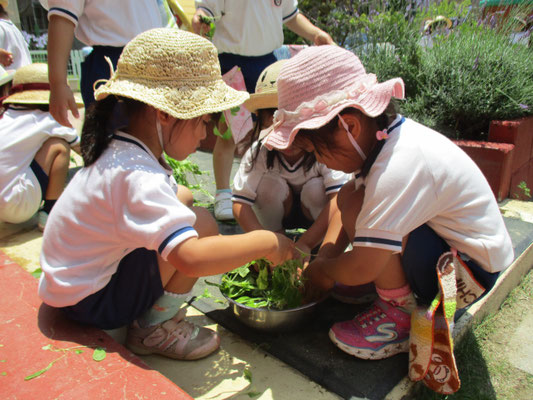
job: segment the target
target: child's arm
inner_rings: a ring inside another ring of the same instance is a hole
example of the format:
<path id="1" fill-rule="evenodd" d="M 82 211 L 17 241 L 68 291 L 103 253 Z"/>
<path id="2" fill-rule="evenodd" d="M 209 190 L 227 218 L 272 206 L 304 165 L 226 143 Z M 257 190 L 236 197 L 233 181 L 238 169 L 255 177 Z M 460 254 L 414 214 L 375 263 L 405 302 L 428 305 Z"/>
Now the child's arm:
<path id="1" fill-rule="evenodd" d="M 333 40 L 330 35 L 314 25 L 302 14 L 298 13 L 295 17 L 284 23 L 291 31 L 316 45 L 335 44 Z"/>
<path id="2" fill-rule="evenodd" d="M 265 257 L 276 266 L 286 260 L 294 258 L 294 244 L 288 237 L 265 230 L 258 230 L 244 234 L 227 236 L 221 235 L 187 239 L 172 250 L 167 260 L 181 272 L 190 277 L 200 277 L 214 275 L 227 272 L 256 259 Z"/>
<path id="3" fill-rule="evenodd" d="M 328 195 L 328 201 L 313 224 L 302 235 L 296 243 L 296 248 L 306 253 L 308 253 L 323 240 L 328 228 L 328 224 L 332 216 L 332 213 L 337 209 L 336 204 L 337 193 L 332 193 Z"/>
<path id="4" fill-rule="evenodd" d="M 250 205 L 248 204 L 237 202 L 233 202 L 233 213 L 236 220 L 245 232 L 250 232 L 254 230 L 259 230 L 264 228 L 259 221 L 255 213 Z"/>
<path id="5" fill-rule="evenodd" d="M 52 15 L 49 22 L 48 37 L 48 59 L 49 71 L 50 93 L 50 112 L 56 121 L 62 125 L 72 127 L 67 115 L 67 111 L 70 110 L 75 118 L 79 118 L 79 112 L 71 89 L 67 81 L 67 66 L 74 36 L 75 25 L 67 19 L 57 15 Z"/>

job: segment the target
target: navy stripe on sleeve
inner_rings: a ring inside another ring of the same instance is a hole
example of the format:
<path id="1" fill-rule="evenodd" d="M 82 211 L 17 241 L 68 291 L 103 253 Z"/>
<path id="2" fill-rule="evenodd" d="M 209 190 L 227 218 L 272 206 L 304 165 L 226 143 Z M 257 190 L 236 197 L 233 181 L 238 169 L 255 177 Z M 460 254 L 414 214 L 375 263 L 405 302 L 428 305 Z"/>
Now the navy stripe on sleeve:
<path id="1" fill-rule="evenodd" d="M 383 244 L 400 247 L 402 246 L 402 242 L 400 241 L 388 239 L 369 237 L 355 237 L 353 241 L 355 243 L 374 243 Z"/>
<path id="2" fill-rule="evenodd" d="M 49 9 L 49 12 L 56 11 L 63 13 L 68 15 L 77 21 L 78 21 L 78 17 L 76 15 L 69 11 L 65 9 L 57 7 L 53 7 Z"/>
<path id="3" fill-rule="evenodd" d="M 328 187 L 324 190 L 327 192 L 332 191 L 340 189 L 343 185 L 341 183 L 340 185 L 336 185 Z"/>
<path id="4" fill-rule="evenodd" d="M 283 22 L 284 22 L 290 19 L 297 13 L 298 13 L 298 9 L 297 7 L 294 11 L 285 17 L 283 18 Z"/>
<path id="5" fill-rule="evenodd" d="M 187 226 L 185 227 L 180 229 L 174 232 L 167 237 L 161 244 L 158 249 L 159 254 L 161 254 L 169 242 L 175 238 L 176 237 L 184 233 L 195 229 L 191 226 Z"/>
<path id="6" fill-rule="evenodd" d="M 255 200 L 253 200 L 244 196 L 234 194 L 233 193 L 232 198 L 243 200 L 249 203 L 254 204 L 255 202 Z"/>

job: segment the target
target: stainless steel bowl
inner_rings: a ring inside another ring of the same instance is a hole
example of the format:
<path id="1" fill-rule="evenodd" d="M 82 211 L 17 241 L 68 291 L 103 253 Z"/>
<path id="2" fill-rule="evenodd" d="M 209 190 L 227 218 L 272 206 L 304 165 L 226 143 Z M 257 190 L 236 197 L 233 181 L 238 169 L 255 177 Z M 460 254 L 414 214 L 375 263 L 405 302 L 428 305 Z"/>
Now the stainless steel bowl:
<path id="1" fill-rule="evenodd" d="M 255 329 L 272 332 L 279 332 L 295 330 L 310 319 L 316 307 L 323 299 L 292 309 L 284 310 L 275 310 L 263 308 L 252 308 L 236 302 L 224 295 L 228 301 L 235 317 L 244 324 Z"/>

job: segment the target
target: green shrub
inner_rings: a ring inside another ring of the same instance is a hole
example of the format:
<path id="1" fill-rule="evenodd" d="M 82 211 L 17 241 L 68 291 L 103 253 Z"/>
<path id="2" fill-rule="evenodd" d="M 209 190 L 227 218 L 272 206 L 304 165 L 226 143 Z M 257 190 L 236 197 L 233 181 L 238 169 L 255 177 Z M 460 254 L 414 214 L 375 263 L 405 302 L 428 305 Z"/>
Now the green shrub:
<path id="1" fill-rule="evenodd" d="M 429 126 L 452 138 L 479 140 L 486 140 L 490 121 L 516 119 L 533 113 L 533 75 L 532 50 L 521 44 L 511 44 L 508 35 L 486 26 L 478 26 L 471 22 L 465 23 L 445 37 L 436 38 L 433 47 L 425 49 L 421 57 L 419 80 L 416 95 L 405 102 L 402 108 L 404 114 Z"/>

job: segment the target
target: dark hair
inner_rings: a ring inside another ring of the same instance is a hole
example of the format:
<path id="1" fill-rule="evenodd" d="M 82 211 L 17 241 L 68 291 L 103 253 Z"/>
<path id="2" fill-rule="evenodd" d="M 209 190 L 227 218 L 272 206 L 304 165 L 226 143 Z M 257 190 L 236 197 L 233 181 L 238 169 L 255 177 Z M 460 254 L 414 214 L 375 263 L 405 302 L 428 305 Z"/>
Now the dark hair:
<path id="1" fill-rule="evenodd" d="M 336 116 L 325 125 L 315 130 L 305 129 L 298 130 L 297 139 L 301 134 L 312 143 L 317 153 L 320 154 L 320 149 L 325 149 L 332 150 L 334 147 L 333 137 L 330 133 L 338 126 L 338 116 Z M 396 108 L 394 102 L 392 99 L 384 112 L 378 116 L 373 118 L 379 130 L 386 129 L 396 117 Z M 368 173 L 371 167 L 375 161 L 385 142 L 385 140 L 379 140 L 369 153 L 361 169 L 361 176 L 365 177 Z M 347 108 L 340 113 L 345 114 L 350 113 L 364 115 L 360 110 L 353 108 Z"/>
<path id="2" fill-rule="evenodd" d="M 257 110 L 257 120 L 256 120 L 250 136 L 250 147 L 254 142 L 258 140 L 260 133 L 264 128 L 263 124 L 263 120 L 267 112 L 272 113 L 276 111 L 275 107 L 274 108 L 261 109 Z M 267 152 L 267 156 L 266 165 L 268 169 L 273 169 L 274 161 L 276 159 L 280 160 L 280 151 L 273 149 Z M 305 172 L 310 170 L 316 161 L 315 154 L 306 152 L 302 164 Z M 252 155 L 251 166 L 247 169 L 247 173 L 251 171 L 256 162 L 261 149 L 259 144 Z"/>
<path id="3" fill-rule="evenodd" d="M 132 99 L 113 96 L 108 96 L 102 100 L 97 101 L 89 106 L 87 112 L 83 126 L 80 145 L 85 167 L 91 165 L 98 159 L 109 144 L 115 131 L 127 125 L 127 116 L 137 112 L 140 108 L 146 105 L 143 103 Z"/>

